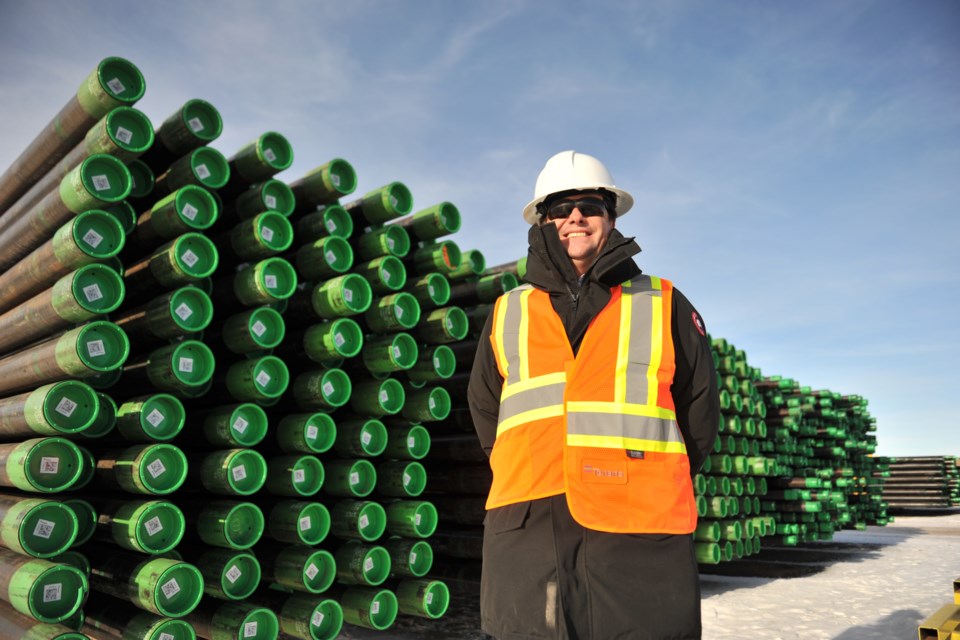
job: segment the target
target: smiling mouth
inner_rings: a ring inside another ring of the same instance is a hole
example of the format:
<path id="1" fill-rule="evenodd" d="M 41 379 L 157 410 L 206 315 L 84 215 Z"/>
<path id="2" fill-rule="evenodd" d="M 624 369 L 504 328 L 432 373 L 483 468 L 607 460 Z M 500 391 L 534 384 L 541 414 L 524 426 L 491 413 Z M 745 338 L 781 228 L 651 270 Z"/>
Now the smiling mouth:
<path id="1" fill-rule="evenodd" d="M 567 238 L 582 237 L 586 237 L 587 235 L 586 233 L 582 232 L 573 232 L 575 233 L 571 233 L 567 234 Z"/>

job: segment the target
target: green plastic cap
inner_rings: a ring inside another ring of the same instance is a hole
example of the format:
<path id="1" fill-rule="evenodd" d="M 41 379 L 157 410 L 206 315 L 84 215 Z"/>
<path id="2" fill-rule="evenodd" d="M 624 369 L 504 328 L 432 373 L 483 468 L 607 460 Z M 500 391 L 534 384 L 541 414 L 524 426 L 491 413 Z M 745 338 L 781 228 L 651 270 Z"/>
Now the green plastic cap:
<path id="1" fill-rule="evenodd" d="M 325 540 L 330 530 L 331 522 L 331 516 L 326 506 L 318 502 L 309 502 L 293 500 L 286 500 L 277 504 L 271 512 L 269 522 L 270 531 L 273 538 L 280 542 L 305 544 L 311 546 L 319 544 Z"/>
<path id="2" fill-rule="evenodd" d="M 438 522 L 438 516 L 436 508 L 432 503 L 424 501 L 399 500 L 389 503 L 386 508 L 387 516 L 387 529 L 391 534 L 415 538 L 427 538 L 435 532 Z"/>
<path id="3" fill-rule="evenodd" d="M 365 459 L 355 460 L 332 460 L 327 464 L 328 480 L 323 488 L 324 492 L 338 497 L 365 497 L 372 492 L 376 484 L 377 477 L 375 468 L 371 462 Z"/>
<path id="4" fill-rule="evenodd" d="M 13 546 L 6 540 L 8 532 L 2 534 L 7 547 L 16 550 L 17 545 L 25 554 L 39 558 L 49 558 L 64 552 L 75 542 L 78 531 L 78 517 L 71 508 L 58 501 L 35 499 L 24 499 L 9 510 L 17 512 L 18 527 L 8 533 L 16 534 L 17 539 Z"/>
<path id="5" fill-rule="evenodd" d="M 79 169 L 79 175 L 83 185 L 89 195 L 97 201 L 105 203 L 114 203 L 124 200 L 131 192 L 131 173 L 120 160 L 112 156 L 101 154 L 96 154 L 89 157 L 82 162 Z M 90 207 L 83 207 L 84 210 Z"/>
<path id="6" fill-rule="evenodd" d="M 356 456 L 367 457 L 376 457 L 383 453 L 387 445 L 387 428 L 380 420 L 373 418 L 363 420 L 349 420 L 341 423 L 339 427 L 335 447 L 339 454 L 347 458 Z"/>
<path id="7" fill-rule="evenodd" d="M 405 215 L 411 211 L 413 204 L 413 198 L 409 189 L 402 182 L 394 182 L 367 193 L 362 199 L 363 214 L 367 221 L 373 224 L 381 223 Z"/>
<path id="8" fill-rule="evenodd" d="M 390 555 L 386 548 L 378 545 L 365 545 L 357 541 L 349 541 L 338 549 L 335 555 L 338 569 L 338 578 L 343 582 L 364 584 L 374 586 L 382 584 L 389 577 L 391 566 Z"/>
<path id="9" fill-rule="evenodd" d="M 406 373 L 412 382 L 428 382 L 433 380 L 450 378 L 456 370 L 456 356 L 449 346 L 443 344 L 425 348 L 421 352 L 417 364 Z"/>
<path id="10" fill-rule="evenodd" d="M 421 425 L 413 425 L 408 430 L 395 429 L 390 431 L 390 439 L 387 450 L 387 455 L 401 459 L 410 459 L 419 460 L 424 458 L 430 450 L 431 442 L 429 431 Z"/>
<path id="11" fill-rule="evenodd" d="M 100 315 L 109 313 L 117 309 L 123 301 L 125 293 L 124 281 L 117 272 L 105 265 L 95 263 L 82 266 L 74 272 L 71 287 L 74 299 L 83 310 L 92 314 Z"/>
<path id="12" fill-rule="evenodd" d="M 186 412 L 180 400 L 170 394 L 158 393 L 136 401 L 127 402 L 121 405 L 118 411 L 118 429 L 125 438 L 135 441 L 146 438 L 152 441 L 167 441 L 179 434 L 185 424 Z"/>
<path id="13" fill-rule="evenodd" d="M 461 228 L 461 215 L 456 206 L 449 202 L 442 202 L 434 206 L 420 211 L 414 214 L 412 220 L 412 231 L 419 241 L 431 240 L 446 235 L 456 233 Z"/>
<path id="14" fill-rule="evenodd" d="M 411 329 L 416 326 L 420 318 L 420 306 L 415 297 L 406 292 L 400 292 L 382 297 L 374 302 L 364 315 L 368 325 L 374 332 L 386 332 Z"/>
<path id="15" fill-rule="evenodd" d="M 119 102 L 132 104 L 142 98 L 145 92 L 146 84 L 141 72 L 134 64 L 121 57 L 107 57 L 99 63 L 96 72 L 99 84 L 103 92 Z"/>
<path id="16" fill-rule="evenodd" d="M 151 353 L 147 368 L 148 379 L 157 387 L 166 390 L 176 390 L 186 387 L 200 387 L 211 380 L 215 369 L 215 357 L 209 347 L 203 343 L 195 340 L 185 340 L 177 344 L 161 348 Z"/>
<path id="17" fill-rule="evenodd" d="M 312 307 L 319 317 L 346 316 L 359 314 L 368 310 L 372 301 L 372 290 L 368 280 L 357 274 L 350 273 L 328 280 L 316 286 L 312 293 Z"/>
<path id="18" fill-rule="evenodd" d="M 288 185 L 276 179 L 270 179 L 252 187 L 238 196 L 235 205 L 237 215 L 242 219 L 247 219 L 265 211 L 271 210 L 276 211 L 288 218 L 295 209 L 296 203 L 295 195 Z"/>
<path id="19" fill-rule="evenodd" d="M 281 314 L 274 309 L 267 307 L 261 307 L 253 310 L 248 319 L 248 327 L 251 340 L 261 349 L 273 349 L 281 343 L 285 336 L 285 323 Z"/>
<path id="20" fill-rule="evenodd" d="M 422 303 L 430 303 L 435 307 L 444 305 L 449 301 L 451 293 L 451 287 L 448 279 L 442 274 L 435 272 L 431 272 L 419 280 L 412 291 L 413 295 Z"/>
<path id="21" fill-rule="evenodd" d="M 207 505 L 201 513 L 197 523 L 197 533 L 206 544 L 214 546 L 242 550 L 252 548 L 260 539 L 264 531 L 265 519 L 262 511 L 256 504 L 244 502 L 215 501 Z"/>
<path id="22" fill-rule="evenodd" d="M 107 211 L 92 209 L 81 213 L 72 220 L 72 235 L 74 243 L 85 254 L 97 260 L 103 260 L 116 256 L 124 246 L 126 233 L 123 226 L 117 217 Z"/>
<path id="23" fill-rule="evenodd" d="M 288 299 L 295 292 L 297 284 L 297 276 L 294 267 L 287 261 L 281 258 L 274 257 L 268 258 L 242 270 L 235 276 L 233 289 L 237 298 L 243 305 L 252 306 Z"/>
<path id="24" fill-rule="evenodd" d="M 154 141 L 154 129 L 148 117 L 137 109 L 121 106 L 111 111 L 105 116 L 107 132 L 113 142 L 121 149 L 132 154 L 141 154 L 151 147 Z"/>
<path id="25" fill-rule="evenodd" d="M 86 597 L 89 586 L 86 576 L 79 570 L 71 566 L 57 564 L 44 560 L 32 560 L 20 567 L 11 578 L 8 600 L 15 609 L 42 622 L 51 623 L 61 622 L 71 616 L 79 609 Z"/>
<path id="26" fill-rule="evenodd" d="M 301 413 L 288 415 L 282 418 L 277 428 L 277 438 L 280 448 L 286 452 L 324 453 L 332 447 L 335 441 L 337 430 L 333 418 L 327 413 Z"/>
<path id="27" fill-rule="evenodd" d="M 407 400 L 402 410 L 402 415 L 412 421 L 438 421 L 443 420 L 449 415 L 452 405 L 451 399 L 448 391 L 442 387 L 434 387 L 427 390 L 423 390 L 412 394 Z"/>
<path id="28" fill-rule="evenodd" d="M 214 483 L 222 480 L 226 482 L 226 487 L 229 492 L 238 495 L 250 495 L 260 490 L 266 480 L 267 468 L 267 462 L 260 453 L 252 449 L 236 449 L 231 451 L 212 454 L 204 460 L 201 476 L 205 486 L 210 490 L 219 489 Z M 218 467 L 218 473 L 213 477 L 204 471 L 211 467 Z"/>
<path id="29" fill-rule="evenodd" d="M 229 179 L 230 172 L 228 162 L 222 153 L 211 147 L 204 146 L 194 150 L 190 155 L 190 165 L 194 177 L 199 184 L 208 189 L 219 189 L 226 185 Z"/>
<path id="30" fill-rule="evenodd" d="M 373 541 L 379 539 L 386 529 L 387 517 L 384 507 L 377 502 L 357 500 L 342 500 L 335 503 L 331 515 L 332 529 L 338 536 L 366 541 Z M 340 461 L 339 468 L 348 470 L 351 468 L 349 461 Z M 367 461 L 357 461 L 369 464 Z"/>
<path id="31" fill-rule="evenodd" d="M 185 520 L 183 512 L 173 503 L 163 500 L 157 500 L 139 504 L 135 502 L 129 503 L 117 515 L 119 520 L 129 518 L 129 523 L 114 521 L 114 540 L 120 545 L 135 551 L 151 554 L 160 554 L 171 550 L 179 544 L 185 532 Z"/>
<path id="32" fill-rule="evenodd" d="M 397 256 L 384 256 L 376 261 L 376 280 L 383 285 L 379 290 L 381 292 L 399 291 L 404 287 L 407 281 L 407 269 Z"/>
<path id="33" fill-rule="evenodd" d="M 316 324 L 311 326 L 304 332 L 303 343 L 304 353 L 312 360 L 319 363 L 336 363 L 343 359 L 354 357 L 360 352 L 364 345 L 363 333 L 359 325 L 350 318 L 338 318 L 331 321 Z"/>
<path id="34" fill-rule="evenodd" d="M 421 577 L 427 574 L 433 566 L 433 550 L 428 541 L 397 537 L 390 537 L 383 543 L 390 553 L 391 557 L 392 576 L 404 576 Z"/>
<path id="35" fill-rule="evenodd" d="M 153 612 L 162 616 L 178 618 L 189 614 L 199 603 L 203 594 L 203 579 L 199 570 L 192 565 L 168 558 L 157 558 L 142 564 L 133 579 L 139 588 L 135 604 L 139 607 Z"/>
<path id="36" fill-rule="evenodd" d="M 227 373 L 226 384 L 229 391 L 234 398 L 243 401 L 251 401 L 263 398 L 277 398 L 285 392 L 289 384 L 289 371 L 283 360 L 271 355 L 252 360 L 238 362 L 231 365 Z"/>
<path id="37" fill-rule="evenodd" d="M 174 260 L 179 271 L 187 278 L 198 279 L 208 277 L 215 271 L 218 264 L 218 253 L 212 241 L 202 234 L 194 232 L 188 232 L 173 240 Z"/>
<path id="38" fill-rule="evenodd" d="M 135 470 L 136 476 L 133 482 L 147 493 L 158 495 L 165 495 L 171 493 L 180 487 L 186 479 L 187 471 L 187 461 L 185 455 L 178 447 L 169 444 L 157 443 L 143 446 L 139 454 L 140 463 Z"/>
<path id="39" fill-rule="evenodd" d="M 137 220 L 137 213 L 128 201 L 123 201 L 100 209 L 105 212 L 117 220 L 123 230 L 124 236 L 128 235 L 135 229 Z"/>
<path id="40" fill-rule="evenodd" d="M 266 435 L 268 426 L 268 419 L 264 410 L 257 405 L 250 402 L 222 407 L 208 415 L 204 422 L 204 430 L 208 440 L 215 444 L 221 445 L 243 447 L 253 447 L 260 443 Z"/>
<path id="41" fill-rule="evenodd" d="M 413 461 L 400 460 L 381 463 L 377 468 L 378 483 L 377 488 L 378 492 L 391 497 L 403 498 L 419 496 L 425 490 L 427 479 L 427 473 L 424 467 L 419 462 Z"/>
<path id="42" fill-rule="evenodd" d="M 264 180 L 289 167 L 293 161 L 293 150 L 288 140 L 280 134 L 275 132 L 266 132 L 256 140 L 239 151 L 231 160 L 234 165 L 239 176 L 248 182 L 256 182 Z"/>
<path id="43" fill-rule="evenodd" d="M 294 235 L 292 224 L 284 215 L 277 211 L 268 210 L 255 217 L 258 230 L 257 235 L 267 250 L 277 253 L 287 250 L 292 244 Z"/>
<path id="44" fill-rule="evenodd" d="M 173 198 L 176 212 L 183 225 L 191 229 L 204 230 L 210 228 L 216 220 L 219 214 L 218 203 L 207 190 L 202 187 L 194 185 L 184 185 L 167 198 Z"/>
<path id="45" fill-rule="evenodd" d="M 55 432 L 68 434 L 81 432 L 92 426 L 100 411 L 100 402 L 95 391 L 87 384 L 74 380 L 67 380 L 47 385 L 37 390 L 38 398 L 42 398 L 41 409 L 44 423 Z"/>
<path id="46" fill-rule="evenodd" d="M 218 110 L 209 102 L 199 99 L 190 99 L 183 106 L 179 112 L 183 123 L 195 137 L 205 143 L 209 143 L 220 136 L 223 127 L 222 118 Z"/>
<path id="47" fill-rule="evenodd" d="M 333 408 L 342 406 L 350 400 L 352 393 L 352 384 L 348 375 L 340 369 L 333 368 L 315 372 L 308 372 L 298 376 L 294 390 L 297 400 L 305 407 L 323 406 Z M 314 396 L 318 394 L 319 398 Z"/>
<path id="48" fill-rule="evenodd" d="M 130 189 L 128 197 L 141 199 L 146 198 L 153 192 L 156 181 L 156 177 L 154 173 L 146 163 L 138 159 L 134 159 L 128 163 L 127 168 L 130 175 Z M 136 212 L 134 212 L 134 218 L 136 221 Z"/>
<path id="49" fill-rule="evenodd" d="M 420 616 L 432 619 L 438 619 L 446 613 L 450 603 L 450 595 L 448 587 L 444 582 L 437 580 L 402 580 L 397 587 L 396 592 L 400 614 Z"/>
<path id="50" fill-rule="evenodd" d="M 300 455 L 298 456 L 281 456 L 273 458 L 268 462 L 268 474 L 267 487 L 270 492 L 279 495 L 308 497 L 318 493 L 324 481 L 324 467 L 321 461 L 313 455 Z"/>
<path id="51" fill-rule="evenodd" d="M 257 588 L 261 579 L 261 569 L 259 561 L 252 553 L 245 552 L 231 554 L 232 556 L 220 572 L 218 583 L 219 589 L 207 590 L 210 595 L 221 593 L 229 599 L 236 600 L 242 600 L 248 598 Z"/>
<path id="52" fill-rule="evenodd" d="M 94 419 L 89 427 L 81 432 L 82 435 L 89 438 L 98 438 L 108 434 L 113 430 L 116 424 L 116 416 L 118 409 L 116 402 L 108 395 L 100 391 L 96 391 L 98 402 L 98 410 Z"/>
<path id="53" fill-rule="evenodd" d="M 58 437 L 28 439 L 17 448 L 23 455 L 23 464 L 11 473 L 8 466 L 8 471 L 15 486 L 28 491 L 57 492 L 70 488 L 82 474 L 83 459 L 78 447 L 68 440 Z"/>
<path id="54" fill-rule="evenodd" d="M 382 380 L 368 380 L 358 383 L 350 399 L 351 406 L 355 412 L 361 415 L 370 416 L 392 415 L 398 413 L 403 407 L 405 400 L 405 392 L 402 384 L 394 378 L 387 378 Z"/>
<path id="55" fill-rule="evenodd" d="M 384 630 L 390 627 L 396 619 L 398 611 L 398 604 L 397 597 L 392 591 L 370 587 L 353 587 L 346 590 L 341 598 L 341 605 L 343 609 L 345 622 L 355 625 L 378 630 Z"/>
<path id="56" fill-rule="evenodd" d="M 407 333 L 402 332 L 383 336 L 375 336 L 367 340 L 363 350 L 363 364 L 372 373 L 386 373 L 410 368 L 416 363 L 419 349 L 416 340 Z"/>
<path id="57" fill-rule="evenodd" d="M 171 295 L 169 301 L 170 318 L 183 333 L 199 333 L 208 327 L 213 317 L 213 304 L 210 296 L 196 286 L 185 286 L 174 291 Z"/>
<path id="58" fill-rule="evenodd" d="M 323 204 L 334 202 L 339 198 L 354 192 L 357 185 L 357 176 L 353 167 L 347 161 L 340 158 L 336 158 L 310 172 L 297 182 L 297 188 L 303 192 L 305 200 L 311 204 Z"/>
<path id="59" fill-rule="evenodd" d="M 343 623 L 343 610 L 336 600 L 327 598 L 322 600 L 313 608 L 309 618 L 309 636 L 311 640 L 333 640 L 339 636 Z"/>
<path id="60" fill-rule="evenodd" d="M 77 547 L 82 545 L 89 541 L 95 532 L 98 519 L 98 515 L 92 504 L 88 501 L 83 499 L 72 497 L 68 497 L 62 500 L 63 505 L 70 508 L 76 515 L 77 519 L 77 534 L 72 546 Z M 85 572 L 89 575 L 89 563 Z"/>

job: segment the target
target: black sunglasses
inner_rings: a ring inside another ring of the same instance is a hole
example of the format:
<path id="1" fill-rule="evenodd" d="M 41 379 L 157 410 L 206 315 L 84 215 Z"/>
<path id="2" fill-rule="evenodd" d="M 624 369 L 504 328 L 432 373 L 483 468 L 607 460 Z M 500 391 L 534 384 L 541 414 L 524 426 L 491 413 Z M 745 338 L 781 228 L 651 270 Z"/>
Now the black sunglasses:
<path id="1" fill-rule="evenodd" d="M 543 216 L 547 221 L 566 218 L 570 216 L 575 208 L 585 217 L 602 216 L 606 214 L 608 210 L 606 204 L 601 200 L 593 198 L 588 199 L 566 200 L 558 200 L 551 203 L 545 207 Z"/>

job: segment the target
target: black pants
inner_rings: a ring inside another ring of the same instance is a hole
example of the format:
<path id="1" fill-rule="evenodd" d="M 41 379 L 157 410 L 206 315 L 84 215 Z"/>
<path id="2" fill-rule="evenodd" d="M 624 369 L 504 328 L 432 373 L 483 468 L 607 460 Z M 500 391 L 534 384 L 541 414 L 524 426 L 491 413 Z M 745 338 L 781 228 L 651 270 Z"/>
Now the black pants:
<path id="1" fill-rule="evenodd" d="M 484 559 L 481 589 L 481 617 L 483 630 L 501 640 L 545 638 L 564 640 L 665 639 L 701 638 L 699 578 L 691 535 L 613 534 L 586 529 L 572 519 L 563 495 L 490 510 L 486 518 L 483 548 Z"/>

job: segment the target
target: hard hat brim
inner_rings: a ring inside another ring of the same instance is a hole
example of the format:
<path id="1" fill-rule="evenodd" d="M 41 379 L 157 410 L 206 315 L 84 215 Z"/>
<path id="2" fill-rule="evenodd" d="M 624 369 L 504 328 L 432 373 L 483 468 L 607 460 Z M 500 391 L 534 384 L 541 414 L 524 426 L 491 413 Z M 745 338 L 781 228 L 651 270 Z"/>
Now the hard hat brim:
<path id="1" fill-rule="evenodd" d="M 593 191 L 601 189 L 614 193 L 617 198 L 616 215 L 617 219 L 627 213 L 633 206 L 634 200 L 631 194 L 621 189 L 610 186 L 600 186 L 596 187 L 586 187 L 574 190 L 577 191 Z M 552 193 L 536 198 L 526 205 L 523 210 L 523 216 L 525 221 L 532 225 L 538 224 L 539 219 L 539 215 L 537 211 L 537 206 L 542 202 L 555 194 Z"/>

